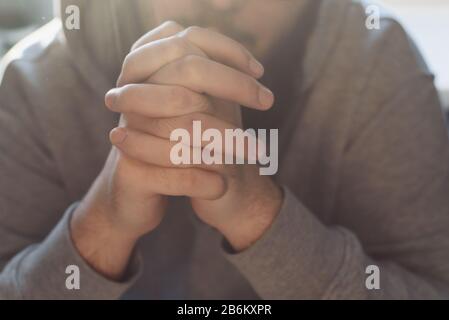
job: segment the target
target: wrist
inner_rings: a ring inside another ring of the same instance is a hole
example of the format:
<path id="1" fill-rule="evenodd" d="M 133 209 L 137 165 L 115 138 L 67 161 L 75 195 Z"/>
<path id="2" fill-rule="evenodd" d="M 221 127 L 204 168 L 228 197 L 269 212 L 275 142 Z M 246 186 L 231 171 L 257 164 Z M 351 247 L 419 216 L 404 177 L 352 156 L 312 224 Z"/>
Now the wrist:
<path id="1" fill-rule="evenodd" d="M 100 186 L 97 180 L 92 188 L 75 210 L 70 221 L 70 229 L 72 241 L 79 254 L 90 267 L 100 274 L 109 279 L 118 281 L 122 279 L 139 236 L 130 232 L 125 232 L 114 223 L 111 218 L 113 214 L 108 206 L 108 202 L 102 200 L 102 194 Z"/>
<path id="2" fill-rule="evenodd" d="M 104 183 L 101 175 L 94 183 L 92 187 L 75 211 L 72 219 L 73 221 L 72 226 L 82 228 L 85 230 L 92 230 L 93 232 L 100 233 L 106 238 L 117 239 L 117 241 L 132 243 L 137 241 L 141 234 L 131 228 L 125 228 L 126 224 L 120 221 L 118 212 L 111 203 L 110 197 L 106 191 L 107 187 Z"/>
<path id="3" fill-rule="evenodd" d="M 73 214 L 70 225 L 71 235 L 74 246 L 80 255 L 95 271 L 109 279 L 116 280 L 121 280 L 127 268 L 129 260 L 136 244 L 137 238 L 120 233 L 118 229 L 112 228 L 108 221 L 104 220 L 101 215 L 88 211 L 84 206 L 80 205 Z"/>
<path id="4" fill-rule="evenodd" d="M 238 252 L 246 250 L 259 240 L 269 229 L 275 220 L 281 209 L 283 201 L 283 194 L 281 188 L 272 182 L 272 185 L 266 189 L 266 192 L 255 197 L 249 197 L 250 199 L 249 204 L 245 208 L 245 209 L 236 214 L 235 221 L 226 225 L 219 229 L 219 230 L 233 248 L 234 250 Z"/>
<path id="5" fill-rule="evenodd" d="M 78 233 L 81 234 L 93 234 L 97 237 L 101 237 L 104 241 L 108 241 L 118 243 L 134 244 L 141 237 L 138 233 L 127 230 L 114 221 L 111 217 L 113 213 L 101 205 L 93 205 L 82 201 L 73 214 L 71 222 L 71 230 L 74 236 Z"/>

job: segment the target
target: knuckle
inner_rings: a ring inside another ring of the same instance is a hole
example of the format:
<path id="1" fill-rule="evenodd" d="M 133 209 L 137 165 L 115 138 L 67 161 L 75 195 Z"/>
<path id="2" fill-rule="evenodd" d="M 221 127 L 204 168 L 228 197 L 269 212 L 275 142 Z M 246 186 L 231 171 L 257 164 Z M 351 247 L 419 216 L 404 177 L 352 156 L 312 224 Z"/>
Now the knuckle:
<path id="1" fill-rule="evenodd" d="M 130 54 L 127 54 L 123 61 L 121 72 L 118 81 L 119 86 L 123 86 L 125 83 L 122 82 L 125 81 L 126 76 L 129 72 L 132 67 L 132 61 L 133 53 L 128 53 Z"/>
<path id="2" fill-rule="evenodd" d="M 136 41 L 132 46 L 131 45 L 130 52 L 132 52 L 139 48 L 142 42 L 143 41 L 139 39 L 140 40 Z"/>
<path id="3" fill-rule="evenodd" d="M 129 53 L 129 55 L 128 53 L 124 59 L 122 69 L 122 71 L 126 71 L 129 67 L 131 65 L 132 57 L 133 53 Z"/>
<path id="4" fill-rule="evenodd" d="M 184 39 L 179 37 L 174 37 L 176 38 L 173 38 L 170 45 L 171 45 L 170 49 L 173 55 L 179 57 L 181 57 L 187 55 L 191 52 L 189 43 Z"/>
<path id="5" fill-rule="evenodd" d="M 195 111 L 200 112 L 205 112 L 212 111 L 212 104 L 211 104 L 209 99 L 203 95 L 197 94 L 191 99 L 193 100 L 192 105 Z"/>
<path id="6" fill-rule="evenodd" d="M 188 90 L 182 87 L 176 86 L 170 89 L 170 105 L 174 107 L 175 109 L 179 109 L 184 108 L 188 106 L 192 103 L 192 96 L 188 91 Z"/>
<path id="7" fill-rule="evenodd" d="M 201 32 L 202 28 L 198 26 L 191 26 L 187 28 L 182 32 L 182 36 L 186 38 L 191 39 Z"/>
<path id="8" fill-rule="evenodd" d="M 171 133 L 175 130 L 179 128 L 179 118 L 177 117 L 169 117 L 165 118 L 157 118 L 151 120 L 150 122 L 146 121 L 145 126 L 144 132 L 148 132 L 151 134 L 164 139 L 170 137 Z"/>
<path id="9" fill-rule="evenodd" d="M 120 108 L 125 108 L 127 105 L 127 103 L 132 95 L 132 85 L 128 84 L 126 84 L 117 91 L 116 105 Z"/>
<path id="10" fill-rule="evenodd" d="M 198 78 L 202 65 L 202 61 L 200 57 L 195 55 L 187 55 L 183 60 L 181 64 L 180 65 L 180 71 L 184 76 L 193 81 Z"/>
<path id="11" fill-rule="evenodd" d="M 200 64 L 202 59 L 199 56 L 192 54 L 190 55 L 185 56 L 184 61 L 185 65 L 190 67 L 197 68 Z"/>
<path id="12" fill-rule="evenodd" d="M 169 21 L 164 22 L 161 27 L 169 31 L 175 32 L 179 32 L 183 30 L 183 28 L 180 24 L 175 21 L 171 20 L 167 20 Z"/>
<path id="13" fill-rule="evenodd" d="M 201 123 L 205 123 L 207 120 L 207 115 L 201 112 L 195 112 L 191 114 L 191 119 L 190 117 L 191 122 L 196 121 L 200 121 Z"/>
<path id="14" fill-rule="evenodd" d="M 155 124 L 156 130 L 160 134 L 165 136 L 170 134 L 172 132 L 177 129 L 177 127 L 174 119 L 161 119 L 157 121 L 157 124 Z"/>
<path id="15" fill-rule="evenodd" d="M 200 112 L 194 112 L 180 118 L 180 126 L 188 131 L 191 136 L 194 134 L 194 129 L 193 131 L 195 121 L 200 121 L 203 125 L 206 124 L 205 119 L 206 119 L 205 114 L 204 114 Z"/>
<path id="16" fill-rule="evenodd" d="M 196 119 L 195 113 L 191 113 L 183 117 L 182 118 L 182 123 L 184 128 L 188 128 L 192 127 L 193 123 Z"/>
<path id="17" fill-rule="evenodd" d="M 130 50 L 128 54 L 130 54 L 136 50 L 137 50 L 142 46 L 146 44 L 148 40 L 147 41 L 147 37 L 150 35 L 147 33 L 141 37 L 132 45 Z"/>

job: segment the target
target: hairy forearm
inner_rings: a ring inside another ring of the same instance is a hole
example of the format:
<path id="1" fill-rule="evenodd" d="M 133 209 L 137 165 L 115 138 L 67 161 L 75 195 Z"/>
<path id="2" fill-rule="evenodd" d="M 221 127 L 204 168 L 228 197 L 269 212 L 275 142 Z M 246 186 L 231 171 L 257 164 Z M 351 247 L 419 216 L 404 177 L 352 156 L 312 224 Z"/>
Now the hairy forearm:
<path id="1" fill-rule="evenodd" d="M 74 244 L 80 254 L 89 265 L 97 272 L 110 279 L 118 281 L 122 279 L 127 267 L 133 250 L 138 237 L 128 235 L 115 228 L 106 217 L 107 212 L 88 195 L 74 213 L 71 223 L 71 233 Z"/>
<path id="2" fill-rule="evenodd" d="M 224 229 L 220 230 L 236 252 L 240 252 L 245 250 L 252 246 L 256 242 L 266 233 L 278 215 L 282 205 L 283 197 L 281 189 L 273 183 L 268 186 L 266 192 L 261 198 L 254 199 L 251 206 L 248 207 L 242 214 L 237 224 L 228 226 Z"/>

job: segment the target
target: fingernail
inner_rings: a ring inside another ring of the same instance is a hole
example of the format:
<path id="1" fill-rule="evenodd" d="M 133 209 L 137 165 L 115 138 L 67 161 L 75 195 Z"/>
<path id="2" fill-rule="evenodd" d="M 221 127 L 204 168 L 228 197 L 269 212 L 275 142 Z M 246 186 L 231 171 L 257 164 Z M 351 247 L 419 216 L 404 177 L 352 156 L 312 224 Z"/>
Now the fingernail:
<path id="1" fill-rule="evenodd" d="M 249 67 L 251 71 L 255 76 L 260 77 L 264 74 L 264 68 L 262 64 L 253 58 L 251 59 L 250 60 Z"/>
<path id="2" fill-rule="evenodd" d="M 110 134 L 110 139 L 112 143 L 113 144 L 115 145 L 123 143 L 127 137 L 127 134 L 126 129 L 122 128 L 116 128 L 112 130 Z"/>
<path id="3" fill-rule="evenodd" d="M 267 109 L 271 108 L 274 102 L 274 95 L 272 92 L 272 91 L 265 87 L 261 87 L 259 90 L 259 99 L 261 106 Z"/>
<path id="4" fill-rule="evenodd" d="M 113 89 L 108 92 L 107 93 L 105 97 L 105 103 L 108 108 L 113 109 L 117 98 L 117 93 L 115 89 Z"/>

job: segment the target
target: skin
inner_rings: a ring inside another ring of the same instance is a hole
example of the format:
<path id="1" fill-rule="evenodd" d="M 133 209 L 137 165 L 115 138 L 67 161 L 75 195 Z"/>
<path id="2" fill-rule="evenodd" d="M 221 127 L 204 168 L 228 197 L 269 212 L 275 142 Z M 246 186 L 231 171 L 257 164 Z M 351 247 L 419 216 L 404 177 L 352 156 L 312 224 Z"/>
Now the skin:
<path id="1" fill-rule="evenodd" d="M 178 0 L 138 0 L 140 6 L 144 15 L 151 12 L 154 21 L 159 25 L 168 20 L 173 20 L 185 26 L 197 26 L 213 29 L 228 36 L 244 45 L 258 60 L 263 61 L 265 56 L 283 33 L 288 32 L 294 24 L 298 15 L 309 1 L 302 0 Z M 148 29 L 154 28 L 153 21 L 143 18 L 142 20 Z"/>
<path id="2" fill-rule="evenodd" d="M 275 219 L 282 205 L 282 191 L 269 176 L 260 176 L 257 165 L 173 166 L 168 157 L 173 143 L 169 141 L 171 131 L 178 128 L 191 129 L 193 120 L 202 120 L 203 129 L 216 128 L 223 132 L 227 128 L 241 128 L 241 106 L 264 111 L 272 107 L 275 98 L 271 91 L 258 81 L 265 69 L 255 56 L 263 58 L 279 35 L 289 31 L 304 2 L 283 0 L 257 1 L 155 0 L 151 2 L 141 0 L 142 13 L 151 10 L 158 22 L 176 17 L 192 25 L 184 25 L 169 21 L 150 31 L 135 43 L 125 60 L 117 84 L 105 97 L 105 104 L 112 111 L 122 114 L 119 126 L 109 134 L 113 146 L 103 169 L 74 213 L 71 224 L 72 238 L 82 257 L 96 270 L 105 276 L 117 280 L 122 279 L 137 239 L 157 228 L 164 217 L 168 196 L 186 196 L 190 198 L 193 209 L 202 221 L 218 230 L 237 252 L 247 249 L 263 236 Z M 223 18 L 224 22 L 208 18 L 208 14 Z M 205 23 L 205 28 L 194 25 Z"/>

